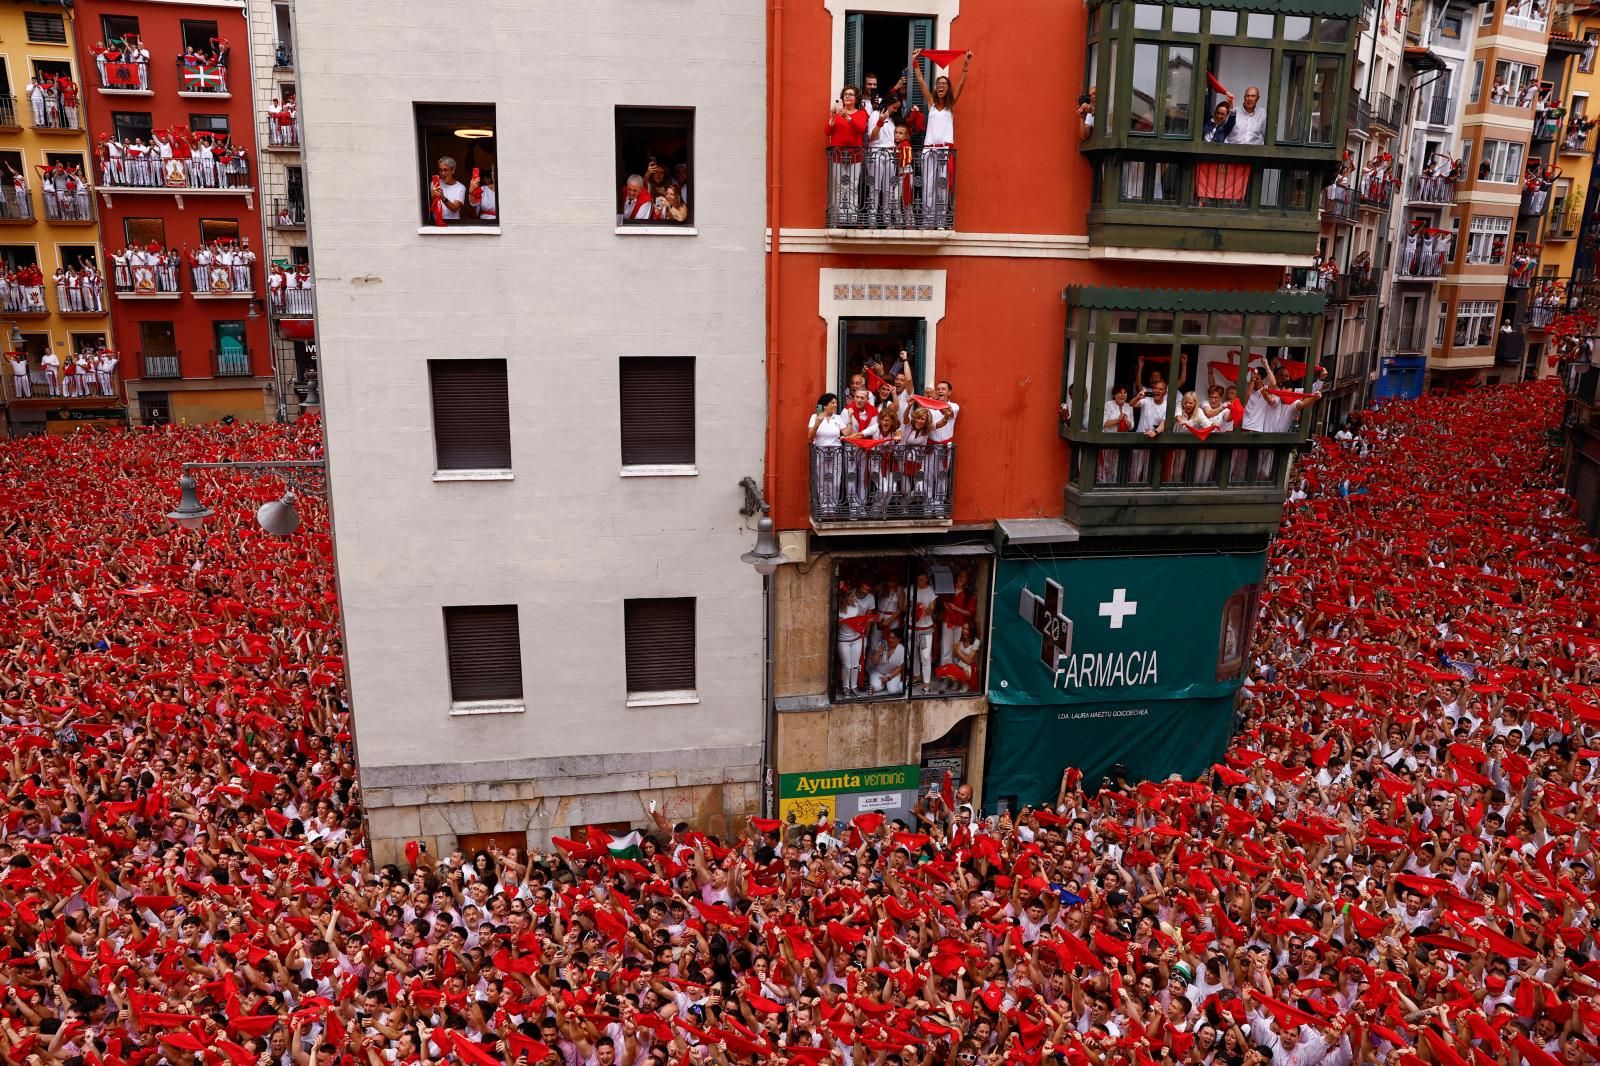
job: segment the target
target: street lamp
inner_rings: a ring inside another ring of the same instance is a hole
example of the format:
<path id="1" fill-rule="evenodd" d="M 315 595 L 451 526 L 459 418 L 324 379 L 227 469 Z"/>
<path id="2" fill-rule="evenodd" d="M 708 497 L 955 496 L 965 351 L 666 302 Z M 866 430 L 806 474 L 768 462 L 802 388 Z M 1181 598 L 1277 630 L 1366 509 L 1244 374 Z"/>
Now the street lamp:
<path id="1" fill-rule="evenodd" d="M 203 469 L 226 470 L 245 473 L 255 477 L 280 476 L 288 483 L 288 489 L 280 498 L 261 505 L 256 512 L 257 523 L 265 532 L 278 536 L 288 536 L 299 528 L 301 520 L 295 505 L 296 489 L 309 477 L 326 476 L 325 460 L 300 460 L 294 461 L 184 463 L 182 475 L 179 480 L 180 502 L 166 517 L 185 529 L 199 529 L 216 511 L 200 501 L 193 471 Z"/>
<path id="2" fill-rule="evenodd" d="M 757 539 L 755 548 L 741 556 L 741 561 L 752 566 L 762 577 L 770 577 L 787 560 L 778 547 L 774 533 L 774 522 L 767 516 L 763 503 L 763 513 L 757 524 Z"/>
<path id="3" fill-rule="evenodd" d="M 197 483 L 193 476 L 186 472 L 179 478 L 180 504 L 165 516 L 183 528 L 193 530 L 201 528 L 205 520 L 214 514 L 214 510 L 202 504 L 198 497 Z"/>

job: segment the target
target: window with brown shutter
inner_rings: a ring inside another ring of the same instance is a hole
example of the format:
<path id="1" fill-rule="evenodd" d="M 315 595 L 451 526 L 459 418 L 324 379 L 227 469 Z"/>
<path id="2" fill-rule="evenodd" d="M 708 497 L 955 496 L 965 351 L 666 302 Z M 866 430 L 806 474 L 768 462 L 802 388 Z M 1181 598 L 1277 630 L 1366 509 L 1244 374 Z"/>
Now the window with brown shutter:
<path id="1" fill-rule="evenodd" d="M 693 357 L 622 357 L 619 362 L 621 445 L 623 466 L 692 465 L 695 461 L 695 361 Z"/>
<path id="2" fill-rule="evenodd" d="M 67 44 L 64 16 L 59 14 L 24 12 L 27 40 L 32 43 L 59 44 Z"/>
<path id="3" fill-rule="evenodd" d="M 485 359 L 429 360 L 429 367 L 437 470 L 506 470 L 511 468 L 507 366 L 505 360 Z"/>
<path id="4" fill-rule="evenodd" d="M 517 606 L 513 605 L 445 606 L 444 617 L 452 703 L 521 700 L 524 696 Z"/>
<path id="5" fill-rule="evenodd" d="M 631 694 L 695 690 L 695 598 L 625 599 L 625 646 L 627 691 Z"/>

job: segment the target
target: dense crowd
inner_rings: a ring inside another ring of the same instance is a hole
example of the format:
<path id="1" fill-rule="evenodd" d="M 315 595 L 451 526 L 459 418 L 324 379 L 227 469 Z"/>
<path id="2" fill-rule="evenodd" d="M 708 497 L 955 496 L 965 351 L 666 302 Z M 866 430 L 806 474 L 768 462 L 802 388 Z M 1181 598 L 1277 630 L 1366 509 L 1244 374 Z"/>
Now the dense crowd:
<path id="1" fill-rule="evenodd" d="M 325 513 L 306 498 L 307 532 L 279 541 L 255 530 L 245 501 L 276 496 L 274 485 L 212 478 L 213 528 L 191 533 L 164 523 L 178 461 L 314 456 L 316 423 L 161 430 L 0 443 L 0 673 L 7 799 L 0 883 L 0 1055 L 16 1066 L 419 1064 L 590 1066 L 1088 1066 L 1168 1064 L 1572 1064 L 1600 1058 L 1592 835 L 1600 673 L 1594 543 L 1571 519 L 1546 439 L 1559 396 L 1543 383 L 1394 404 L 1319 446 L 1304 462 L 1271 562 L 1238 735 L 1225 760 L 1202 782 L 1084 782 L 1069 768 L 1058 792 L 1016 812 L 981 818 L 950 779 L 920 798 L 913 825 L 871 815 L 799 828 L 753 818 L 728 837 L 710 837 L 650 806 L 650 836 L 556 841 L 558 850 L 435 855 L 408 844 L 404 864 L 373 867 L 362 835 Z"/>

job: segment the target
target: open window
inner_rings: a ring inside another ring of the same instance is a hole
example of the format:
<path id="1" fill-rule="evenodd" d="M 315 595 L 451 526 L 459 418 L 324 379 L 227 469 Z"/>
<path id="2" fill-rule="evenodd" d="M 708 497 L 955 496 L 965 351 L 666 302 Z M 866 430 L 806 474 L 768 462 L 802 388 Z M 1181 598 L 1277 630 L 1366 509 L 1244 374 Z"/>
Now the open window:
<path id="1" fill-rule="evenodd" d="M 881 409 L 886 401 L 891 401 L 898 376 L 902 371 L 909 376 L 912 392 L 922 394 L 927 383 L 925 362 L 927 320 L 920 318 L 842 318 L 839 322 L 839 371 L 837 379 L 841 385 L 841 405 L 858 386 L 871 393 L 873 404 Z"/>
<path id="2" fill-rule="evenodd" d="M 415 104 L 415 115 L 418 143 L 418 187 L 422 225 L 429 228 L 488 227 L 499 226 L 496 124 L 494 104 Z"/>
<path id="3" fill-rule="evenodd" d="M 983 683 L 990 560 L 982 555 L 932 556 L 894 555 L 839 560 L 834 564 L 833 601 L 828 623 L 833 650 L 829 692 L 833 702 L 967 696 L 982 693 Z"/>
<path id="4" fill-rule="evenodd" d="M 125 145 L 139 140 L 144 143 L 150 143 L 153 130 L 152 115 L 148 112 L 135 112 L 113 111 L 112 120 L 115 139 Z"/>
<path id="5" fill-rule="evenodd" d="M 876 82 L 878 99 L 863 101 L 880 107 L 896 96 L 899 81 L 911 68 L 916 50 L 935 47 L 936 19 L 931 16 L 851 12 L 846 14 L 843 64 L 844 84 L 863 88 L 870 82 Z M 902 113 L 908 113 L 913 106 L 928 108 L 915 76 L 908 76 L 898 93 L 903 102 Z M 929 59 L 918 59 L 925 80 L 931 85 L 935 72 Z M 832 86 L 830 95 L 836 95 L 843 86 Z M 921 131 L 914 131 L 914 140 L 920 141 Z"/>
<path id="6" fill-rule="evenodd" d="M 693 108 L 655 107 L 616 107 L 615 114 L 617 217 L 622 224 L 687 225 L 693 224 L 693 164 L 694 112 Z"/>
<path id="7" fill-rule="evenodd" d="M 184 50 L 202 54 L 215 54 L 218 50 L 221 38 L 217 21 L 211 20 L 181 20 L 180 25 L 181 44 Z"/>

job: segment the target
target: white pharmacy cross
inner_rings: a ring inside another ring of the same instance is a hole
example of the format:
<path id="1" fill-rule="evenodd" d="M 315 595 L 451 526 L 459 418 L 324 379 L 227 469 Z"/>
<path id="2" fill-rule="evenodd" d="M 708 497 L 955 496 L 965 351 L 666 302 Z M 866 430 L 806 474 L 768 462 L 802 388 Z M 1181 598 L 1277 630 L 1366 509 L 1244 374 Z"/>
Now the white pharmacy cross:
<path id="1" fill-rule="evenodd" d="M 1116 630 L 1124 628 L 1124 621 L 1126 617 L 1136 614 L 1138 605 L 1137 601 L 1130 601 L 1126 599 L 1126 588 L 1116 588 L 1113 593 L 1111 600 L 1099 604 L 1098 612 L 1100 616 L 1110 618 L 1109 628 Z"/>

